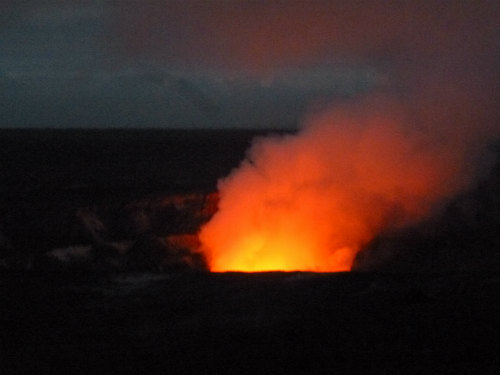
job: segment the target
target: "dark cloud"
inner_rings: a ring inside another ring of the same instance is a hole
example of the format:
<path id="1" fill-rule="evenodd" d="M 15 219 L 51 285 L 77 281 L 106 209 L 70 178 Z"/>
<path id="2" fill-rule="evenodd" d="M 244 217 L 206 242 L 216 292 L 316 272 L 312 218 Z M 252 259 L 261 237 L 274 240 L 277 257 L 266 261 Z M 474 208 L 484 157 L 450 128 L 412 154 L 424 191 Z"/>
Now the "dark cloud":
<path id="1" fill-rule="evenodd" d="M 386 2 L 364 1 L 262 1 L 203 1 L 109 1 L 87 2 L 42 1 L 35 4 L 5 0 L 1 5 L 0 40 L 0 126 L 237 126 L 241 124 L 257 126 L 289 126 L 295 124 L 309 107 L 335 100 L 351 97 L 374 90 L 392 90 L 403 96 L 432 84 L 449 91 L 477 91 L 473 98 L 485 107 L 498 99 L 500 35 L 498 3 L 491 1 L 396 1 Z"/>
<path id="2" fill-rule="evenodd" d="M 127 2 L 127 6 L 118 6 L 113 20 L 114 38 L 124 55 L 149 55 L 186 64 L 204 65 L 211 64 L 235 68 L 263 69 L 324 60 L 365 58 L 376 59 L 388 55 L 403 54 L 410 58 L 413 51 L 426 55 L 437 56 L 467 49 L 473 49 L 476 55 L 481 52 L 491 53 L 491 43 L 496 42 L 498 48 L 498 5 L 489 1 L 428 1 L 424 2 L 408 1 L 377 2 L 371 1 L 298 1 L 286 2 L 282 1 L 260 2 L 251 1 L 191 2 L 148 2 L 143 3 Z"/>

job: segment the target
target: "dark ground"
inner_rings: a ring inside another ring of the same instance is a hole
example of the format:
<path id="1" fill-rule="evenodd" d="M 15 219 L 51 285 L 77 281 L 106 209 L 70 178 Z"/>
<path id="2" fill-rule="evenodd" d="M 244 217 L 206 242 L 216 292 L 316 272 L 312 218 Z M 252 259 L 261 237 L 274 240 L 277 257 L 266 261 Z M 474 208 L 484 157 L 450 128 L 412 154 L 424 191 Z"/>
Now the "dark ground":
<path id="1" fill-rule="evenodd" d="M 178 246 L 163 239 L 171 235 L 191 236 L 213 212 L 215 181 L 237 166 L 256 131 L 14 131 L 0 130 L 0 372 L 122 373 L 127 372 L 194 373 L 483 374 L 499 372 L 499 279 L 500 178 L 499 165 L 474 191 L 464 194 L 433 220 L 399 233 L 386 233 L 368 246 L 356 261 L 357 272 L 332 274 L 292 273 L 236 274 L 209 274 Z M 51 255 L 55 248 L 68 252 L 75 245 L 88 250 L 84 258 L 63 261 Z"/>
<path id="2" fill-rule="evenodd" d="M 393 374 L 496 374 L 499 367 L 499 275 L 396 275 L 355 272 L 334 274 L 185 274 L 169 275 L 149 274 L 123 275 L 107 279 L 84 280 L 26 275 L 3 275 L 0 279 L 0 292 L 2 296 L 1 325 L 2 373 L 33 371 L 38 373 L 49 371 L 76 373 L 122 373 L 127 372 L 164 373 L 280 373 Z"/>

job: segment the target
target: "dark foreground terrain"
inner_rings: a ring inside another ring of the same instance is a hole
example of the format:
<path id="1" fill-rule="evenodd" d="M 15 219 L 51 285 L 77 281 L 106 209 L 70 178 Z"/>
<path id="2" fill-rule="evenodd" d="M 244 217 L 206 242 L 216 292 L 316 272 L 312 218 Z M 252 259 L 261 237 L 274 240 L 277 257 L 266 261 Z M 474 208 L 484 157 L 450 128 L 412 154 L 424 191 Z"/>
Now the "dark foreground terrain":
<path id="1" fill-rule="evenodd" d="M 497 374 L 499 369 L 500 213 L 500 170 L 498 161 L 473 190 L 459 196 L 427 222 L 396 232 L 384 233 L 366 246 L 356 259 L 353 272 L 333 274 L 294 273 L 210 274 L 203 256 L 197 252 L 197 231 L 217 210 L 216 182 L 239 164 L 252 138 L 265 132 L 253 131 L 12 131 L 0 130 L 0 373 L 51 372 L 84 373 L 202 373 L 465 374 Z"/>
<path id="2" fill-rule="evenodd" d="M 72 278 L 46 277 L 31 274 L 2 276 L 0 282 L 2 305 L 0 312 L 1 373 L 33 371 L 38 373 L 49 371 L 112 373 L 138 372 L 153 373 L 261 373 L 416 374 L 496 374 L 499 367 L 499 275 L 398 275 L 366 273 L 312 274 L 305 273 L 233 274 L 201 274 L 133 274 L 104 279 L 84 280 Z"/>
<path id="3" fill-rule="evenodd" d="M 0 317 L 1 332 L 2 373 L 60 371 L 75 373 L 124 373 L 129 372 L 162 373 L 263 373 L 410 374 L 496 374 L 499 367 L 499 275 L 398 275 L 366 273 L 312 274 L 307 273 L 221 274 L 146 274 L 142 273 L 90 280 L 33 275 L 3 275 L 0 279 L 2 302 Z"/>

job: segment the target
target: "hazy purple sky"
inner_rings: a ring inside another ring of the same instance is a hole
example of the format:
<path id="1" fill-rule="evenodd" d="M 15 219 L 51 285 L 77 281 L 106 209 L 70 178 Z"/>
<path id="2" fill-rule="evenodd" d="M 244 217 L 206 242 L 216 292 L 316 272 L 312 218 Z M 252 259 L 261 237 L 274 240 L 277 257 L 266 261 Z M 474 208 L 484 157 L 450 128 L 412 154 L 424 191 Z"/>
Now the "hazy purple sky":
<path id="1" fill-rule="evenodd" d="M 0 127 L 183 127 L 293 127 L 314 108 L 380 91 L 403 96 L 418 90 L 422 82 L 457 83 L 462 89 L 480 92 L 473 100 L 497 103 L 500 62 L 500 14 L 498 1 L 299 1 L 223 1 L 32 1 L 1 0 L 0 5 Z"/>

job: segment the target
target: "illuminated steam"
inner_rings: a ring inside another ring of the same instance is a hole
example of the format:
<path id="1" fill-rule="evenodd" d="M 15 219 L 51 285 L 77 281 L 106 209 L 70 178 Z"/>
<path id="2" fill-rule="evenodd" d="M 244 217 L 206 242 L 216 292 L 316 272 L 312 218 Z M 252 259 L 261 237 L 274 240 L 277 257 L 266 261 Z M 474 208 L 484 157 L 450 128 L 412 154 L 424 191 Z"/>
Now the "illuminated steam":
<path id="1" fill-rule="evenodd" d="M 328 107 L 309 113 L 297 134 L 256 139 L 239 167 L 219 182 L 220 209 L 200 231 L 201 246 L 213 271 L 237 270 L 244 271 L 289 270 L 333 271 L 349 270 L 357 252 L 381 232 L 414 224 L 429 217 L 458 194 L 470 188 L 492 164 L 487 148 L 500 134 L 498 103 L 499 94 L 498 7 L 489 2 L 473 3 L 454 3 L 442 8 L 441 2 L 432 3 L 435 11 L 422 4 L 405 2 L 397 6 L 369 5 L 352 8 L 333 2 L 322 10 L 307 6 L 286 8 L 287 16 L 261 9 L 269 29 L 247 30 L 248 41 L 235 39 L 236 47 L 228 50 L 252 52 L 260 61 L 254 65 L 278 68 L 287 64 L 327 61 L 364 62 L 375 69 L 385 80 L 370 93 L 353 96 L 350 102 L 334 102 Z M 299 38 L 288 37 L 294 25 L 315 26 L 300 34 L 317 43 L 300 43 L 297 49 L 288 48 Z M 270 51 L 249 46 L 269 46 Z M 291 57 L 285 51 L 292 50 L 297 53 Z"/>
<path id="2" fill-rule="evenodd" d="M 471 137 L 470 127 L 465 126 L 461 129 L 445 122 L 455 120 L 453 116 L 442 116 L 435 122 L 430 118 L 410 116 L 419 106 L 408 107 L 407 103 L 383 98 L 368 98 L 354 104 L 334 107 L 311 116 L 296 135 L 276 136 L 255 140 L 243 163 L 227 177 L 219 182 L 220 201 L 218 213 L 201 230 L 200 237 L 212 271 L 238 270 L 247 271 L 287 270 L 338 271 L 349 270 L 356 254 L 361 247 L 383 230 L 412 224 L 429 216 L 434 209 L 472 184 L 485 141 L 481 131 L 477 137 Z"/>

